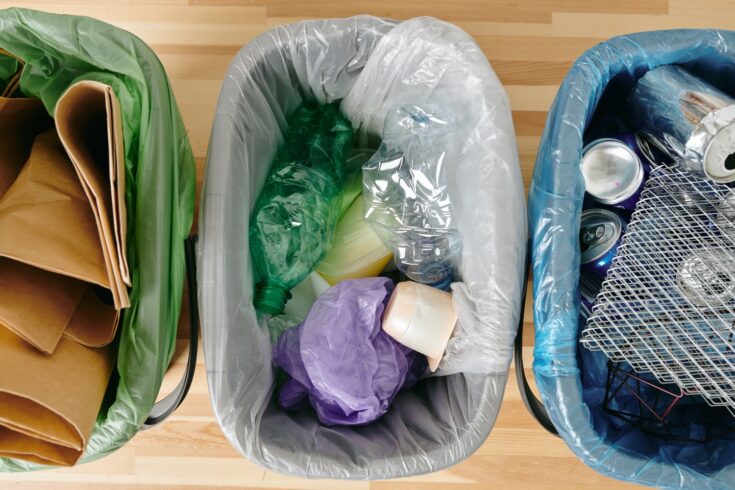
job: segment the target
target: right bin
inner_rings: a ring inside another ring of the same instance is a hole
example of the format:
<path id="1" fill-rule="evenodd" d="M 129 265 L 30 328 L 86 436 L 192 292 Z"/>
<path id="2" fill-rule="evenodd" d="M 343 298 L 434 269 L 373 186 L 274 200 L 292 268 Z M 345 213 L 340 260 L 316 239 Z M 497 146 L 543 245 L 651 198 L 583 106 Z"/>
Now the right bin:
<path id="1" fill-rule="evenodd" d="M 591 353 L 580 347 L 579 337 L 581 332 L 579 288 L 580 251 L 579 234 L 585 187 L 580 167 L 584 133 L 600 106 L 622 101 L 638 79 L 648 71 L 660 65 L 678 64 L 731 95 L 735 92 L 735 32 L 714 30 L 670 30 L 627 35 L 613 38 L 590 49 L 577 60 L 564 80 L 550 110 L 539 149 L 529 195 L 529 213 L 531 234 L 535 341 L 533 370 L 543 405 L 531 396 L 529 405 L 536 416 L 549 430 L 557 432 L 577 456 L 594 469 L 613 478 L 659 487 L 720 489 L 735 487 L 735 442 L 729 434 L 696 442 L 663 438 L 635 427 L 621 424 L 601 407 L 605 392 L 607 361 L 601 353 Z"/>

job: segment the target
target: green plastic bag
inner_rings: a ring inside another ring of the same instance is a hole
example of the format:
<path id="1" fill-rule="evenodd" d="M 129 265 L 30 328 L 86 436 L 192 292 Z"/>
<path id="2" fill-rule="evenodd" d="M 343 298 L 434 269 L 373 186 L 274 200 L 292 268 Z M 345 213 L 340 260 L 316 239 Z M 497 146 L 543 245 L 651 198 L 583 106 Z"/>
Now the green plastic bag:
<path id="1" fill-rule="evenodd" d="M 59 97 L 72 84 L 81 80 L 95 80 L 112 86 L 119 100 L 123 115 L 126 181 L 126 201 L 128 212 L 128 255 L 132 278 L 131 307 L 124 312 L 119 341 L 117 368 L 106 402 L 99 416 L 82 462 L 92 461 L 117 449 L 129 441 L 142 425 L 154 404 L 164 375 L 174 352 L 184 279 L 184 240 L 189 234 L 193 219 L 195 184 L 195 165 L 191 147 L 168 80 L 162 65 L 149 47 L 136 36 L 107 24 L 87 17 L 56 15 L 29 10 L 12 8 L 0 11 L 0 47 L 25 62 L 20 82 L 20 90 L 28 96 L 40 98 L 51 115 Z M 21 471 L 40 468 L 40 466 L 16 460 L 0 459 L 0 471 Z"/>

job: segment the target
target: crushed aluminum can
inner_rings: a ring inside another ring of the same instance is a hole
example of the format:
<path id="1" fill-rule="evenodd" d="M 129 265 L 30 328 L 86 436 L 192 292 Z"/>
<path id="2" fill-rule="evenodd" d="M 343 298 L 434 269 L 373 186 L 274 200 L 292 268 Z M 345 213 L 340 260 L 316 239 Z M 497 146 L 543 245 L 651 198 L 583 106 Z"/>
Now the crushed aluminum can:
<path id="1" fill-rule="evenodd" d="M 612 264 L 613 259 L 622 240 L 623 233 L 625 229 L 625 223 L 619 215 L 611 211 L 604 209 L 593 208 L 582 212 L 579 240 L 580 238 L 581 263 L 583 271 L 590 271 L 604 277 Z"/>
<path id="2" fill-rule="evenodd" d="M 677 286 L 683 297 L 696 306 L 705 307 L 715 307 L 731 301 L 735 298 L 735 253 L 719 248 L 702 249 L 692 253 L 682 261 L 677 274 Z"/>

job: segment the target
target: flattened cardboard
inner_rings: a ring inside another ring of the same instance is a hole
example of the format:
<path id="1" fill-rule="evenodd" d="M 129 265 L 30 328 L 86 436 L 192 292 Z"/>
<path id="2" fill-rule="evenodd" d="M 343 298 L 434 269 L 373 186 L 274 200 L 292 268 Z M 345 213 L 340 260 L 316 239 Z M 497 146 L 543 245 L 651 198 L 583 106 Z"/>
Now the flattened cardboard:
<path id="1" fill-rule="evenodd" d="M 0 201 L 0 256 L 13 261 L 0 262 L 0 323 L 13 331 L 44 353 L 52 353 L 67 328 L 71 337 L 85 345 L 98 346 L 112 341 L 119 321 L 119 312 L 88 295 L 91 283 L 109 289 L 111 285 L 100 244 L 95 218 L 78 178 L 59 141 L 55 131 L 51 129 L 37 137 L 28 160 L 13 184 Z"/>
<path id="2" fill-rule="evenodd" d="M 5 258 L 0 258 L 0 327 L 7 327 L 46 355 L 53 352 L 72 318 L 88 287 L 84 282 Z"/>
<path id="3" fill-rule="evenodd" d="M 83 345 L 91 347 L 100 347 L 108 344 L 113 340 L 120 317 L 120 312 L 112 305 L 104 302 L 91 284 L 69 277 L 49 272 L 23 263 L 0 257 L 0 327 L 8 328 L 44 354 L 52 354 L 63 335 Z"/>
<path id="4" fill-rule="evenodd" d="M 14 183 L 0 202 L 0 255 L 51 271 L 110 288 L 110 283 L 100 245 L 95 219 L 86 196 L 54 130 L 49 130 L 38 137 L 33 145 L 30 157 Z"/>
<path id="5" fill-rule="evenodd" d="M 113 340 L 120 318 L 120 311 L 115 309 L 113 304 L 107 302 L 100 298 L 100 292 L 94 287 L 88 285 L 84 295 L 75 312 L 64 332 L 64 336 L 81 344 L 90 347 L 101 347 L 107 345 Z"/>
<path id="6" fill-rule="evenodd" d="M 36 99 L 20 98 L 16 99 L 0 98 L 0 200 L 16 178 L 27 159 L 36 136 L 52 126 L 53 122 L 46 112 L 41 102 Z"/>
<path id="7" fill-rule="evenodd" d="M 127 222 L 125 202 L 125 177 L 122 120 L 118 101 L 111 87 L 101 83 L 90 81 L 82 81 L 71 86 L 58 101 L 54 115 L 59 136 L 75 168 L 93 209 L 103 248 L 105 262 L 112 281 L 111 288 L 115 305 L 119 309 L 130 305 L 126 286 L 131 285 L 126 254 L 126 236 Z"/>
<path id="8" fill-rule="evenodd" d="M 15 457 L 46 464 L 74 465 L 81 456 L 92 431 L 114 364 L 112 348 L 94 349 L 82 346 L 69 339 L 62 339 L 53 355 L 48 356 L 40 353 L 8 330 L 0 327 L 0 388 L 0 456 Z"/>

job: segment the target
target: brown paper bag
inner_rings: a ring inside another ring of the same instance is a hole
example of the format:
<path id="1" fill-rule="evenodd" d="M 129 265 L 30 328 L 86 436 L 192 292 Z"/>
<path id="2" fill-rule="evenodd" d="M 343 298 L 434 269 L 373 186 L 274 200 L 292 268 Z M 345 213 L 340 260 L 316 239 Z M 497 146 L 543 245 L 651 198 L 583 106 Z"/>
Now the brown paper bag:
<path id="1" fill-rule="evenodd" d="M 113 306 L 104 305 L 94 294 L 87 294 L 91 283 L 107 289 L 111 288 L 94 215 L 80 182 L 59 141 L 55 131 L 51 129 L 37 137 L 27 162 L 11 187 L 0 200 L 0 256 L 11 260 L 2 262 L 0 269 L 0 324 L 12 330 L 44 353 L 52 353 L 63 333 L 71 326 L 69 335 L 82 343 L 92 346 L 103 345 L 112 341 L 120 316 Z"/>
<path id="2" fill-rule="evenodd" d="M 91 81 L 82 81 L 71 86 L 58 101 L 55 112 L 56 126 L 61 140 L 68 153 L 93 209 L 103 248 L 105 262 L 112 281 L 111 288 L 116 307 L 123 308 L 130 304 L 126 286 L 131 285 L 126 253 L 126 236 L 127 222 L 125 200 L 125 176 L 121 110 L 112 88 L 104 84 Z"/>
<path id="3" fill-rule="evenodd" d="M 7 330 L 0 328 L 0 441 L 0 457 L 19 458 L 44 464 L 65 465 L 74 465 L 82 455 L 95 423 L 113 367 L 112 348 L 92 349 L 67 339 L 62 339 L 53 355 L 47 356 L 36 351 L 22 340 Z"/>

